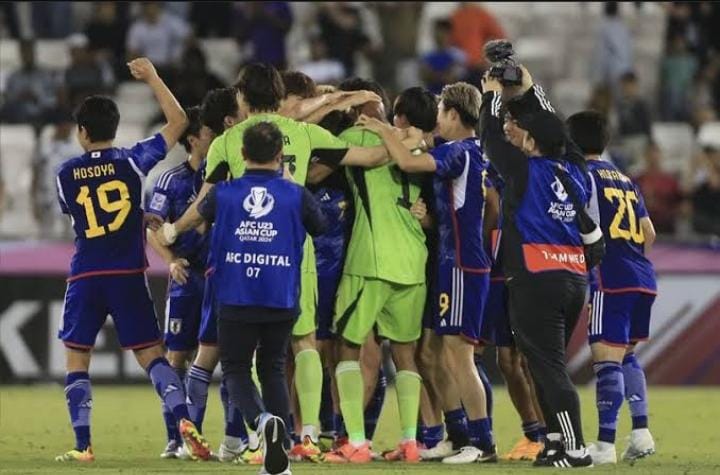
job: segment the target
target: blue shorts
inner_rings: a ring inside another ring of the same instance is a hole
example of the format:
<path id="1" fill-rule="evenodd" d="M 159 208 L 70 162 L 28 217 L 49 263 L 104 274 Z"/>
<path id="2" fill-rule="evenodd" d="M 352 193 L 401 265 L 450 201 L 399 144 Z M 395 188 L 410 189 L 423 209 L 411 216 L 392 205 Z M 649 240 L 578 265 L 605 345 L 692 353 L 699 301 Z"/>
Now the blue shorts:
<path id="1" fill-rule="evenodd" d="M 504 280 L 491 280 L 488 295 L 485 306 L 481 332 L 481 338 L 485 343 L 492 344 L 499 347 L 514 347 L 514 341 L 510 325 L 507 301 L 508 295 L 507 287 Z"/>
<path id="2" fill-rule="evenodd" d="M 440 272 L 438 278 L 438 288 L 435 296 L 434 329 L 437 335 L 461 335 L 477 345 L 481 342 L 481 331 L 484 308 L 489 287 L 489 275 L 465 272 L 455 267 L 448 267 Z"/>
<path id="3" fill-rule="evenodd" d="M 120 346 L 124 349 L 137 349 L 149 347 L 161 343 L 161 335 L 154 306 L 149 289 L 145 273 L 92 276 L 72 281 L 68 283 L 64 301 L 63 314 L 58 336 L 67 347 L 79 349 L 90 349 L 94 347 L 96 338 L 108 315 L 112 316 Z"/>
<path id="4" fill-rule="evenodd" d="M 165 327 L 164 339 L 167 349 L 174 351 L 187 351 L 195 349 L 198 344 L 198 335 L 201 318 L 205 279 L 202 272 L 190 271 L 188 281 L 184 286 L 170 279 L 165 311 Z"/>
<path id="5" fill-rule="evenodd" d="M 318 293 L 317 310 L 318 324 L 316 332 L 316 336 L 317 340 L 323 340 L 334 339 L 335 335 L 332 331 L 334 312 L 337 292 L 342 273 L 336 276 L 328 276 L 318 275 Z"/>
<path id="6" fill-rule="evenodd" d="M 207 274 L 205 281 L 204 291 L 202 299 L 202 310 L 200 328 L 198 336 L 198 340 L 200 344 L 213 346 L 217 345 L 218 338 L 217 331 L 217 317 L 214 292 L 213 274 Z"/>
<path id="7" fill-rule="evenodd" d="M 648 339 L 652 306 L 656 297 L 655 295 L 641 292 L 630 292 L 613 294 L 595 290 L 591 294 L 588 330 L 590 343 L 602 342 L 607 344 L 624 346 L 629 344 Z"/>

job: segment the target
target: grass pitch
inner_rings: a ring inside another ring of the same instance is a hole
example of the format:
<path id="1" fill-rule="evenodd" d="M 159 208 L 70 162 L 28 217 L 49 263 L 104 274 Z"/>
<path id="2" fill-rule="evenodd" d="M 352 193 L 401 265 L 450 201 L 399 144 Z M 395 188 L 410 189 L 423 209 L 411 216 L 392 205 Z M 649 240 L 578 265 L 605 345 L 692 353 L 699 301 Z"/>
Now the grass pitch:
<path id="1" fill-rule="evenodd" d="M 165 439 L 159 401 L 151 386 L 147 384 L 135 386 L 97 386 L 93 388 L 94 407 L 92 417 L 93 445 L 97 460 L 93 465 L 61 464 L 53 461 L 53 457 L 73 447 L 73 439 L 61 385 L 0 386 L 0 473 L 125 473 L 257 473 L 258 468 L 207 462 L 164 461 L 159 458 Z M 650 422 L 659 453 L 632 466 L 625 463 L 593 468 L 594 473 L 673 474 L 720 473 L 720 436 L 716 425 L 720 418 L 720 390 L 709 388 L 698 389 L 650 388 Z M 496 465 L 445 466 L 439 463 L 424 463 L 413 465 L 394 463 L 374 463 L 363 466 L 336 466 L 317 464 L 293 464 L 292 469 L 295 474 L 328 473 L 380 474 L 499 473 L 554 473 L 553 469 L 534 469 L 526 462 L 514 463 L 502 462 Z M 519 420 L 512 408 L 504 387 L 497 387 L 495 393 L 495 436 L 501 453 L 509 449 L 520 435 Z M 399 436 L 397 409 L 394 392 L 388 391 L 389 403 L 385 405 L 374 443 L 376 451 L 391 448 Z M 205 426 L 206 434 L 215 450 L 221 441 L 222 419 L 217 386 L 213 386 Z M 596 415 L 593 388 L 584 388 L 581 393 L 586 439 L 591 442 L 596 436 Z M 624 405 L 619 428 L 618 448 L 620 453 L 625 444 L 624 437 L 629 431 L 629 416 Z"/>

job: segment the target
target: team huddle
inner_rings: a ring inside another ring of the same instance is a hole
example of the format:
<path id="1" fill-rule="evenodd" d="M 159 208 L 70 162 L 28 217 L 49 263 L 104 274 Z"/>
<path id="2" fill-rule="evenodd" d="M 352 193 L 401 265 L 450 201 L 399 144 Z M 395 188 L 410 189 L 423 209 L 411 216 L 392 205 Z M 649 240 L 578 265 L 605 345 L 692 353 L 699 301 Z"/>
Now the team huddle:
<path id="1" fill-rule="evenodd" d="M 57 174 L 58 202 L 71 219 L 77 237 L 59 335 L 67 349 L 66 397 L 77 444 L 57 461 L 94 461 L 90 435 L 91 387 L 88 371 L 94 341 L 108 314 L 112 315 L 121 347 L 132 350 L 160 397 L 168 441 L 162 458 L 186 458 L 262 465 L 262 473 L 290 473 L 289 461 L 345 463 L 441 461 L 446 464 L 491 463 L 500 459 L 533 461 L 536 466 L 580 467 L 617 462 L 615 443 L 618 414 L 623 401 L 628 400 L 634 426 L 622 458 L 633 461 L 656 451 L 648 426 L 646 376 L 634 355 L 635 344 L 647 338 L 656 285 L 653 267 L 645 256 L 656 235 L 636 185 L 600 156 L 608 142 L 607 125 L 599 114 L 587 110 L 560 122 L 542 91 L 523 67 L 522 84 L 510 86 L 487 74 L 481 90 L 464 82 L 447 85 L 438 97 L 418 86 L 402 91 L 391 105 L 377 82 L 352 77 L 335 88 L 317 85 L 302 73 L 252 63 L 242 70 L 234 87 L 209 91 L 201 105 L 183 110 L 146 58 L 129 62 L 131 74 L 151 87 L 167 121 L 158 133 L 128 149 L 113 146 L 120 115 L 111 98 L 87 97 L 76 112 L 78 139 L 86 153 L 63 164 Z M 584 444 L 578 399 L 565 365 L 565 348 L 589 296 L 589 334 L 597 382 L 598 442 Z M 504 455 L 497 453 L 492 427 L 493 393 L 480 356 L 489 344 L 497 347 L 498 364 L 522 424 L 522 438 Z M 394 365 L 401 439 L 395 449 L 378 454 L 371 445 L 387 389 L 380 347 L 387 340 Z M 163 334 L 160 330 L 146 279 L 145 242 L 170 266 Z M 215 454 L 202 432 L 212 373 L 222 364 L 221 392 L 226 434 Z M 145 201 L 144 178 L 179 141 L 189 159 L 159 176 Z M 255 365 L 261 392 L 251 376 Z"/>

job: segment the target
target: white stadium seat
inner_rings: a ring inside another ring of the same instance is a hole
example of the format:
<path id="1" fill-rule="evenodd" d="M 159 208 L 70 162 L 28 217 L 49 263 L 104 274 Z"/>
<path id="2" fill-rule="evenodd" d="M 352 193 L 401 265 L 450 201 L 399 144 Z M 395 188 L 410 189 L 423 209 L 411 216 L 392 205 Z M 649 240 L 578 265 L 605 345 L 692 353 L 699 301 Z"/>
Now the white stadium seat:
<path id="1" fill-rule="evenodd" d="M 692 157 L 695 142 L 692 128 L 687 123 L 668 122 L 653 123 L 652 134 L 654 140 L 661 149 L 664 161 L 664 165 L 667 170 L 673 172 L 681 172 L 685 170 Z"/>

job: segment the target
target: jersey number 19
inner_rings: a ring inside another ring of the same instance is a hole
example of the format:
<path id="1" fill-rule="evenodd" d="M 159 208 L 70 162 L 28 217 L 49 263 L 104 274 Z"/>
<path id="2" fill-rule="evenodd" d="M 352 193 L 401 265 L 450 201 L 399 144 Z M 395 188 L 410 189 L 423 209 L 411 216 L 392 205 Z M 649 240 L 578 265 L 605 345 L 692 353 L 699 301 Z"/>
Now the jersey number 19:
<path id="1" fill-rule="evenodd" d="M 131 207 L 130 195 L 127 185 L 123 182 L 119 180 L 114 180 L 101 184 L 95 191 L 96 197 L 100 208 L 107 213 L 116 213 L 113 220 L 105 226 L 99 224 L 97 218 L 95 205 L 92 198 L 90 188 L 86 185 L 81 187 L 76 199 L 77 203 L 83 206 L 87 221 L 88 227 L 85 231 L 85 236 L 89 239 L 99 237 L 104 235 L 108 232 L 114 232 L 120 229 L 130 213 Z M 111 200 L 109 196 L 110 192 L 118 192 L 119 198 Z"/>

